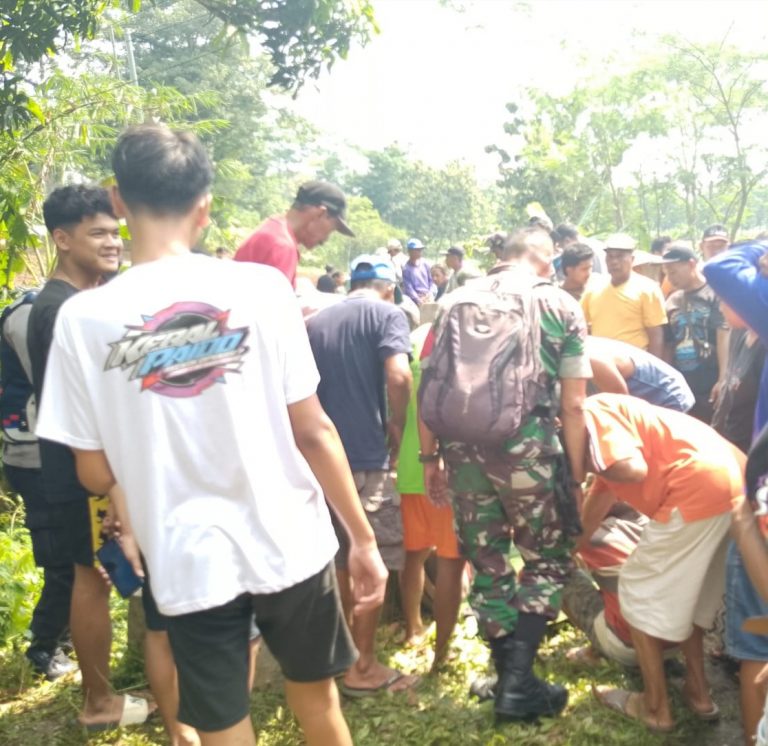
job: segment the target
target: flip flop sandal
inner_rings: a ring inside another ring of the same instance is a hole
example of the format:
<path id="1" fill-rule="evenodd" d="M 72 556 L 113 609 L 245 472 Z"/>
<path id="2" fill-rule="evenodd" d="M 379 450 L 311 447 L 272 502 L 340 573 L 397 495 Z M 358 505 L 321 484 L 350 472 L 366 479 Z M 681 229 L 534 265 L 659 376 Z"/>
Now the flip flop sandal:
<path id="1" fill-rule="evenodd" d="M 648 723 L 642 719 L 630 714 L 627 710 L 627 705 L 630 698 L 635 692 L 621 689 L 612 689 L 601 691 L 594 685 L 592 685 L 592 693 L 599 703 L 608 709 L 619 714 L 628 719 L 645 726 L 649 732 L 656 734 L 666 734 L 674 731 L 675 726 L 661 726 Z"/>
<path id="2" fill-rule="evenodd" d="M 713 703 L 713 708 L 707 711 L 702 711 L 693 706 L 688 699 L 684 697 L 683 699 L 684 703 L 690 712 L 698 719 L 705 722 L 711 722 L 719 720 L 721 716 L 720 710 L 717 704 Z"/>
<path id="3" fill-rule="evenodd" d="M 140 698 L 125 694 L 122 713 L 120 719 L 116 721 L 110 721 L 102 723 L 79 723 L 89 732 L 97 732 L 114 729 L 121 727 L 143 724 L 148 720 L 152 713 L 149 708 L 149 704 L 146 699 Z"/>
<path id="4" fill-rule="evenodd" d="M 374 696 L 384 691 L 388 691 L 390 687 L 407 676 L 407 675 L 401 672 L 396 672 L 377 687 L 352 687 L 342 683 L 339 685 L 339 689 L 342 694 L 350 698 L 364 698 Z M 404 688 L 402 692 L 411 689 L 419 682 L 416 678 L 412 686 Z M 391 693 L 398 693 L 402 690 L 398 690 L 398 692 Z"/>
<path id="5" fill-rule="evenodd" d="M 600 665 L 603 661 L 602 656 L 594 650 L 593 645 L 585 645 L 569 650 L 566 654 L 566 658 L 569 662 L 589 666 L 595 666 Z"/>

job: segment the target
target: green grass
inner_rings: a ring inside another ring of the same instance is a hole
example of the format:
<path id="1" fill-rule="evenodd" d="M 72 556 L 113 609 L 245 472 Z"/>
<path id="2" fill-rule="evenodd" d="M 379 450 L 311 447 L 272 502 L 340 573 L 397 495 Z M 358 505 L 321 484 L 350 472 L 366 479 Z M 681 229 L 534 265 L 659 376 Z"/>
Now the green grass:
<path id="1" fill-rule="evenodd" d="M 740 740 L 731 726 L 738 720 L 736 700 L 718 698 L 726 720 L 725 731 L 698 722 L 686 714 L 673 687 L 673 701 L 679 728 L 672 736 L 658 737 L 649 734 L 645 729 L 598 706 L 589 692 L 593 682 L 638 688 L 638 678 L 607 662 L 594 669 L 579 668 L 564 659 L 567 649 L 585 640 L 567 624 L 557 625 L 554 636 L 541 648 L 539 674 L 568 685 L 571 700 L 563 716 L 533 725 L 508 725 L 494 728 L 491 703 L 480 704 L 467 698 L 467 688 L 474 677 L 486 671 L 487 649 L 476 636 L 474 620 L 469 617 L 462 622 L 455 638 L 453 656 L 439 676 L 426 676 L 415 692 L 383 695 L 363 701 L 345 701 L 344 708 L 356 746 L 404 745 L 409 746 L 444 746 L 520 744 L 524 746 L 649 746 L 658 744 L 683 745 L 739 746 Z M 4 746 L 75 746 L 79 744 L 118 744 L 122 746 L 155 746 L 168 743 L 160 725 L 116 731 L 88 739 L 84 730 L 72 724 L 78 712 L 79 692 L 73 678 L 55 684 L 39 683 L 30 677 L 20 649 L 10 649 L 0 656 L 0 743 Z M 294 746 L 303 742 L 278 686 L 255 691 L 252 708 L 253 721 L 259 732 L 259 743 L 268 746 Z M 406 651 L 398 649 L 393 630 L 381 629 L 380 638 L 383 654 L 389 663 L 407 672 L 424 673 L 430 665 L 429 643 Z M 121 688 L 146 686 L 137 661 L 115 656 L 115 684 Z M 116 604 L 116 639 L 125 640 L 124 604 Z"/>

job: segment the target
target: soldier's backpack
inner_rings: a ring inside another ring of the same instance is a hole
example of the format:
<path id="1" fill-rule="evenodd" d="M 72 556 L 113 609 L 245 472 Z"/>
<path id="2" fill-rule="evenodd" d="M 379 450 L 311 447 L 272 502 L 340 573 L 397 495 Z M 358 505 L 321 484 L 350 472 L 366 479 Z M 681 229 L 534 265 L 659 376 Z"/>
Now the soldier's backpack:
<path id="1" fill-rule="evenodd" d="M 535 285 L 546 284 L 541 279 L 513 270 L 505 269 L 470 282 L 446 296 L 429 359 L 423 371 L 419 393 L 420 416 L 435 435 L 444 439 L 479 445 L 498 445 L 515 434 L 531 412 L 542 404 L 546 388 L 541 381 L 542 365 L 540 352 L 541 326 L 539 307 L 533 291 Z"/>

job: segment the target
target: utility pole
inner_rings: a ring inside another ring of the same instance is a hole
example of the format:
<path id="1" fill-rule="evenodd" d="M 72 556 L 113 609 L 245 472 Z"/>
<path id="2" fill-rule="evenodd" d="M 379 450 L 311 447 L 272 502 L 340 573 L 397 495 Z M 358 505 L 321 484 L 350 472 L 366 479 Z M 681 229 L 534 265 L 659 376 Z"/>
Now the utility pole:
<path id="1" fill-rule="evenodd" d="M 114 73 L 117 77 L 121 79 L 122 77 L 118 63 L 117 51 L 114 32 L 114 28 L 110 22 L 109 29 L 109 33 L 112 49 L 112 69 Z"/>
<path id="2" fill-rule="evenodd" d="M 134 86 L 138 86 L 138 80 L 135 62 L 132 40 L 131 31 L 128 29 L 125 30 L 126 37 L 127 57 L 128 63 L 129 75 L 131 82 Z"/>

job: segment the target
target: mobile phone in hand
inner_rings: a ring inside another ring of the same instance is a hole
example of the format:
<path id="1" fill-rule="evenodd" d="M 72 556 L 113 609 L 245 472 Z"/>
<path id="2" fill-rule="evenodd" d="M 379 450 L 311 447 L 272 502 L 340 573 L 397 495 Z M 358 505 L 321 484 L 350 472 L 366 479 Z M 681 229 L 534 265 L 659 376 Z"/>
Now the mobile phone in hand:
<path id="1" fill-rule="evenodd" d="M 101 548 L 97 550 L 96 556 L 106 571 L 112 583 L 123 598 L 131 597 L 143 584 L 143 579 L 137 575 L 124 553 L 122 548 L 117 540 L 113 538 L 103 544 Z"/>

